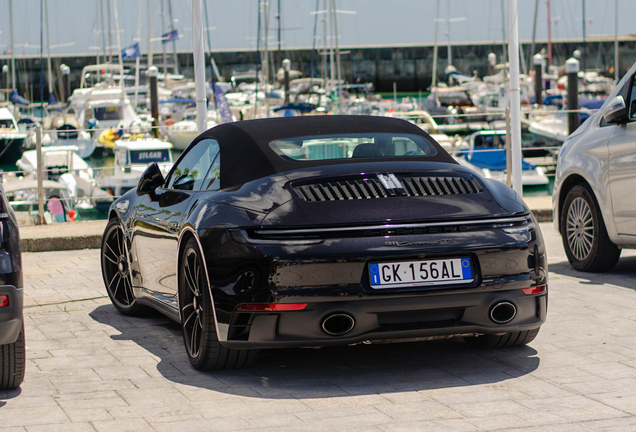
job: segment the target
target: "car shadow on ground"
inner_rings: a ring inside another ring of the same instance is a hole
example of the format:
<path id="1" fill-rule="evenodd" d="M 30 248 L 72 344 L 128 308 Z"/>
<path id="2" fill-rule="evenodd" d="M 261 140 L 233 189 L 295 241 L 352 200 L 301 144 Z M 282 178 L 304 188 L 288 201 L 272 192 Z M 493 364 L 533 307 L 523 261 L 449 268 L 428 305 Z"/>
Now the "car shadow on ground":
<path id="1" fill-rule="evenodd" d="M 505 349 L 473 351 L 460 339 L 437 341 L 345 346 L 316 349 L 305 348 L 262 350 L 260 360 L 255 367 L 237 370 L 202 372 L 193 369 L 186 357 L 180 326 L 156 312 L 145 317 L 133 318 L 122 316 L 110 305 L 102 305 L 89 314 L 94 320 L 117 330 L 120 334 L 110 336 L 116 341 L 132 341 L 160 359 L 156 367 L 163 377 L 175 383 L 232 394 L 260 398 L 315 398 L 424 390 L 436 388 L 447 388 L 497 383 L 528 374 L 538 368 L 540 361 L 537 351 L 529 346 Z"/>
<path id="2" fill-rule="evenodd" d="M 610 284 L 636 290 L 636 256 L 629 256 L 620 259 L 614 268 L 607 272 L 603 273 L 592 273 L 577 271 L 567 261 L 549 264 L 549 271 L 556 274 L 573 277 L 581 280 L 581 283 L 588 284 Z"/>

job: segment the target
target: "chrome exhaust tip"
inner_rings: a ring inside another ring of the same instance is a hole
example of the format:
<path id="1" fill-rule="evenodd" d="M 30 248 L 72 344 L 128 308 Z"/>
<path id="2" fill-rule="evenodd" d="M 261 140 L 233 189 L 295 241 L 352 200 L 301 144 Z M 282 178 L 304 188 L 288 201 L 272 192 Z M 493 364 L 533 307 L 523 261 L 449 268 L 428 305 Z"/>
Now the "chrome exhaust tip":
<path id="1" fill-rule="evenodd" d="M 504 324 L 509 322 L 513 320 L 517 313 L 517 309 L 515 305 L 507 301 L 503 301 L 498 303 L 491 309 L 490 314 L 492 321 L 498 324 Z"/>
<path id="2" fill-rule="evenodd" d="M 322 328 L 324 332 L 332 336 L 340 336 L 345 334 L 351 331 L 355 325 L 355 321 L 353 317 L 347 314 L 337 313 L 338 314 L 333 314 L 324 319 L 322 323 Z"/>

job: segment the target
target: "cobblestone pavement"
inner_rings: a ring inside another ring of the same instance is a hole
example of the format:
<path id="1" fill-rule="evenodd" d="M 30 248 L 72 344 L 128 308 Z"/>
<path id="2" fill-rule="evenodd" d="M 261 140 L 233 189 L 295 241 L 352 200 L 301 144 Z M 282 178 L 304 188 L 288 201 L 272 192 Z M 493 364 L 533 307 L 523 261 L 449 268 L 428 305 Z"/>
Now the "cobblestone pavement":
<path id="1" fill-rule="evenodd" d="M 636 431 L 636 253 L 627 250 L 616 269 L 607 275 L 577 273 L 568 266 L 558 237 L 551 224 L 541 224 L 549 249 L 551 277 L 548 320 L 535 341 L 525 348 L 472 352 L 460 341 L 366 345 L 319 349 L 286 349 L 265 352 L 256 368 L 245 370 L 202 373 L 193 370 L 186 359 L 179 326 L 158 314 L 136 320 L 119 315 L 104 296 L 97 250 L 33 253 L 23 255 L 26 292 L 27 377 L 20 391 L 0 392 L 0 431 L 168 431 L 173 430 L 230 431 L 234 430 L 285 431 L 469 431 L 492 430 L 538 431 Z"/>

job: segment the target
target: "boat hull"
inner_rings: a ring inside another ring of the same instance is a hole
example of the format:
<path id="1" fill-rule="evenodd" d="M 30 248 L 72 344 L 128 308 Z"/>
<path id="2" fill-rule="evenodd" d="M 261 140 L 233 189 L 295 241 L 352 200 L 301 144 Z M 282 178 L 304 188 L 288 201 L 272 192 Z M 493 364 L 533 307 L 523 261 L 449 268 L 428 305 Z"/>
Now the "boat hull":
<path id="1" fill-rule="evenodd" d="M 0 137 L 0 160 L 2 165 L 13 165 L 20 159 L 22 155 L 24 150 L 25 137 Z"/>

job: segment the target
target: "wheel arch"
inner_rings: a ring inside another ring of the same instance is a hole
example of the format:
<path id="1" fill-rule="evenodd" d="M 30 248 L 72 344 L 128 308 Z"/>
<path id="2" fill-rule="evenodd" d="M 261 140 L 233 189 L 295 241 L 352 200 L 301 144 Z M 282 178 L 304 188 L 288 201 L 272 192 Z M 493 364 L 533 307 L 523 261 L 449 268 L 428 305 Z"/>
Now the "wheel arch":
<path id="1" fill-rule="evenodd" d="M 563 212 L 563 208 L 568 192 L 577 185 L 582 185 L 588 189 L 599 211 L 605 228 L 612 239 L 613 228 L 612 221 L 613 223 L 612 215 L 606 211 L 605 207 L 600 205 L 599 201 L 597 188 L 595 186 L 588 178 L 580 173 L 570 173 L 562 182 L 562 184 L 559 190 L 557 210 L 556 220 L 559 232 L 561 234 L 561 220 Z"/>
<path id="2" fill-rule="evenodd" d="M 208 288 L 209 296 L 215 323 L 215 331 L 217 336 L 217 340 L 221 341 L 221 335 L 219 331 L 219 327 L 213 294 L 212 293 L 210 280 L 207 263 L 200 239 L 195 229 L 191 225 L 187 225 L 182 230 L 179 236 L 178 243 L 177 268 L 177 284 L 179 283 L 182 259 L 185 247 L 190 239 L 195 239 L 197 244 L 202 261 Z M 181 313 L 181 309 L 179 293 L 179 288 L 177 288 L 177 296 L 179 308 L 179 314 L 180 320 L 182 320 Z"/>
<path id="3" fill-rule="evenodd" d="M 563 211 L 563 206 L 565 202 L 565 199 L 570 190 L 577 185 L 582 183 L 586 185 L 594 192 L 589 183 L 584 177 L 579 174 L 570 174 L 567 178 L 563 180 L 561 188 L 559 189 L 558 204 L 557 208 L 558 210 L 557 220 L 559 231 L 560 233 L 562 228 L 560 221 Z"/>

